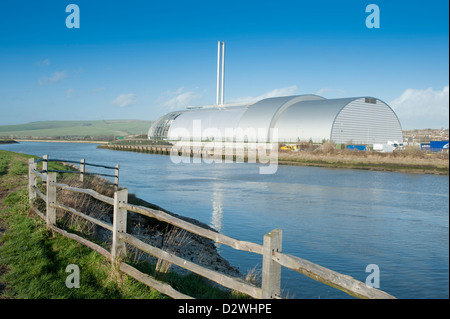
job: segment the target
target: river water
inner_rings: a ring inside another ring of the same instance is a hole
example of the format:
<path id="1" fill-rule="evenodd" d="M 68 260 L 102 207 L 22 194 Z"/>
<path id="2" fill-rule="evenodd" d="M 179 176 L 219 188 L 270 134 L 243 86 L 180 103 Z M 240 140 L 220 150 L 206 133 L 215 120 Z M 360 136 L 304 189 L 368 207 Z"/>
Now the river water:
<path id="1" fill-rule="evenodd" d="M 296 166 L 279 166 L 275 174 L 261 176 L 258 164 L 244 163 L 217 163 L 213 164 L 175 163 L 167 155 L 155 155 L 98 149 L 96 144 L 23 142 L 18 144 L 0 145 L 1 149 L 41 156 L 46 154 L 53 158 L 79 161 L 83 157 L 88 163 L 113 165 L 120 164 L 120 186 L 128 188 L 129 192 L 175 213 L 194 218 L 213 227 L 225 235 L 238 239 L 263 244 L 263 235 L 276 228 L 283 230 L 283 252 L 305 259 L 364 282 L 377 273 L 365 268 L 369 265 L 377 265 L 379 272 L 379 288 L 398 298 L 449 298 L 449 176 L 442 176 Z M 283 297 L 312 299 L 351 298 L 346 294 L 283 267 L 281 282 Z M 253 270 L 261 272 L 262 255 L 243 252 L 221 245 L 218 251 L 243 273 Z M 92 172 L 109 173 L 103 170 L 90 168 Z"/>

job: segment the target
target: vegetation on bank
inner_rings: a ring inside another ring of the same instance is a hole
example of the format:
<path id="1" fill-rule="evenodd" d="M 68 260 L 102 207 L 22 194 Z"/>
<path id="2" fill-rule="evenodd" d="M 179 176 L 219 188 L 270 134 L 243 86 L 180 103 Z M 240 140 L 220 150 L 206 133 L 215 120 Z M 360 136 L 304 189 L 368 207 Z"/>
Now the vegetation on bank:
<path id="1" fill-rule="evenodd" d="M 278 158 L 279 164 L 311 166 L 316 166 L 334 168 L 361 169 L 368 170 L 387 171 L 411 173 L 419 173 L 449 175 L 449 154 L 445 152 L 428 153 L 416 147 L 408 146 L 401 150 L 390 153 L 384 153 L 373 151 L 339 150 L 334 147 L 328 142 L 313 151 L 287 152 L 280 152 Z"/>
<path id="2" fill-rule="evenodd" d="M 143 298 L 154 299 L 168 298 L 166 296 L 118 271 L 116 266 L 102 256 L 77 242 L 53 232 L 46 227 L 45 222 L 32 212 L 28 199 L 27 183 L 28 159 L 33 156 L 4 151 L 0 151 L 0 298 L 29 299 L 66 299 L 70 298 L 95 299 L 112 299 L 121 298 L 139 299 Z M 156 269 L 157 265 L 134 254 L 130 254 L 125 261 L 136 268 L 157 278 L 162 278 L 180 292 L 199 298 L 242 298 L 242 295 L 215 287 L 205 279 L 194 274 L 183 275 L 170 271 L 166 264 L 164 270 Z M 85 236 L 90 236 L 96 231 L 83 220 L 69 217 L 60 219 L 58 227 L 63 226 L 69 231 Z M 76 264 L 80 270 L 80 288 L 67 288 L 66 281 L 71 272 L 66 272 L 67 266 Z M 86 201 L 83 195 L 76 194 L 71 198 L 63 198 L 66 200 L 76 202 L 96 210 L 93 202 Z M 70 169 L 58 163 L 50 162 L 49 169 Z"/>
<path id="3" fill-rule="evenodd" d="M 108 298 L 162 298 L 160 294 L 133 280 L 127 276 L 123 276 L 108 262 L 101 256 L 88 248 L 60 235 L 53 235 L 45 226 L 45 222 L 29 214 L 28 195 L 25 188 L 11 194 L 5 199 L 5 204 L 11 207 L 7 211 L 6 221 L 8 229 L 2 240 L 3 244 L 0 250 L 0 261 L 8 271 L 1 277 L 6 283 L 5 297 L 20 299 L 52 299 L 81 298 L 85 299 Z M 66 280 L 69 274 L 66 270 L 66 266 L 76 264 L 80 270 L 80 288 L 73 288 L 69 289 L 66 285 Z"/>
<path id="4" fill-rule="evenodd" d="M 12 144 L 17 143 L 17 141 L 10 139 L 0 139 L 0 144 Z"/>
<path id="5" fill-rule="evenodd" d="M 25 124 L 7 125 L 0 126 L 0 138 L 7 139 L 11 138 L 11 136 L 30 139 L 42 138 L 58 140 L 113 140 L 115 137 L 133 135 L 146 134 L 153 122 L 142 120 L 98 120 L 96 121 L 47 121 L 33 122 Z"/>

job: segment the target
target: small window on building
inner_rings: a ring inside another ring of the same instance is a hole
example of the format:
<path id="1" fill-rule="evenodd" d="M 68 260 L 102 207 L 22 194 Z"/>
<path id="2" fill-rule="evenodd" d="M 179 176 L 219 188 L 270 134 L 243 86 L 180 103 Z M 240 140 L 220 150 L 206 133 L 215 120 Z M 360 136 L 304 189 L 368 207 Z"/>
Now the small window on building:
<path id="1" fill-rule="evenodd" d="M 365 100 L 365 104 L 366 103 L 376 104 L 376 99 L 374 98 L 367 98 L 366 96 Z"/>

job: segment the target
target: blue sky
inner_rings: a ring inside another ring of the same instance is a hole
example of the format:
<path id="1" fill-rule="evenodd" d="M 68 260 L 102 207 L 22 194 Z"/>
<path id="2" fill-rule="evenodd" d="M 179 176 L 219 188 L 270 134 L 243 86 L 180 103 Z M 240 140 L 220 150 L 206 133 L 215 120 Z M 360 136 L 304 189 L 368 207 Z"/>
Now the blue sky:
<path id="1" fill-rule="evenodd" d="M 318 94 L 327 98 L 374 96 L 390 104 L 397 113 L 404 128 L 448 127 L 449 43 L 449 1 L 359 1 L 353 0 L 283 1 L 158 1 L 28 0 L 1 0 L 0 5 L 0 125 L 47 120 L 155 119 L 166 113 L 189 106 L 216 103 L 216 83 L 217 41 L 226 42 L 225 79 L 225 102 L 245 101 L 274 95 Z M 80 10 L 80 28 L 66 28 L 66 5 L 77 4 Z M 366 5 L 377 4 L 380 10 L 380 28 L 366 28 Z"/>

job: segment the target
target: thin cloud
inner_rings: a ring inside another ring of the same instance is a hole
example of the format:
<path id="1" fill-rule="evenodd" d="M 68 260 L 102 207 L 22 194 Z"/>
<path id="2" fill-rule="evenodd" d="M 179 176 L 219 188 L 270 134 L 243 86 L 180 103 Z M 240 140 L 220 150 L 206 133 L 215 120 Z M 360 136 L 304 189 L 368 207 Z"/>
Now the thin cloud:
<path id="1" fill-rule="evenodd" d="M 123 108 L 124 107 L 128 107 L 137 103 L 137 98 L 136 94 L 130 94 L 121 94 L 113 100 L 111 102 L 112 105 Z"/>
<path id="2" fill-rule="evenodd" d="M 106 90 L 106 87 L 98 87 L 100 88 L 96 88 L 92 90 L 91 91 L 92 94 L 97 94 Z"/>
<path id="3" fill-rule="evenodd" d="M 431 87 L 426 89 L 414 89 L 410 88 L 405 90 L 400 96 L 389 103 L 396 113 L 404 129 L 438 128 L 449 128 L 449 84 L 441 90 L 435 90 Z"/>
<path id="4" fill-rule="evenodd" d="M 179 88 L 175 91 L 170 91 L 170 90 L 165 93 L 169 96 L 177 95 L 181 94 L 184 90 L 184 87 L 181 87 Z"/>
<path id="5" fill-rule="evenodd" d="M 249 103 L 258 101 L 266 98 L 284 96 L 288 96 L 293 95 L 297 93 L 298 89 L 296 85 L 294 85 L 289 87 L 283 88 L 277 88 L 267 92 L 255 97 L 249 96 L 236 98 L 229 101 L 231 103 Z"/>
<path id="6" fill-rule="evenodd" d="M 188 91 L 184 92 L 184 87 L 181 87 L 175 91 L 169 91 L 165 93 L 166 99 L 169 95 L 170 99 L 164 102 L 162 102 L 162 105 L 170 110 L 178 109 L 187 107 L 188 106 L 192 105 L 193 102 L 201 98 L 202 96 L 192 91 Z"/>
<path id="7" fill-rule="evenodd" d="M 325 95 L 332 95 L 336 96 L 341 97 L 344 95 L 345 91 L 340 89 L 326 88 L 322 88 L 317 91 L 316 95 L 322 96 Z"/>
<path id="8" fill-rule="evenodd" d="M 38 61 L 37 64 L 39 66 L 49 66 L 51 64 L 49 59 L 48 58 L 41 61 Z"/>
<path id="9" fill-rule="evenodd" d="M 66 78 L 67 78 L 67 73 L 64 69 L 64 71 L 59 71 L 55 72 L 48 77 L 46 76 L 42 77 L 38 80 L 38 84 L 41 85 L 53 84 L 61 81 Z"/>
<path id="10" fill-rule="evenodd" d="M 73 97 L 72 96 L 74 93 L 74 89 L 70 88 L 69 89 L 65 91 L 66 95 L 67 98 Z"/>

